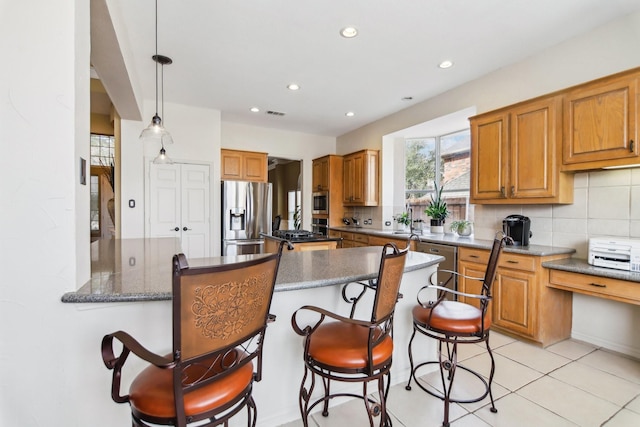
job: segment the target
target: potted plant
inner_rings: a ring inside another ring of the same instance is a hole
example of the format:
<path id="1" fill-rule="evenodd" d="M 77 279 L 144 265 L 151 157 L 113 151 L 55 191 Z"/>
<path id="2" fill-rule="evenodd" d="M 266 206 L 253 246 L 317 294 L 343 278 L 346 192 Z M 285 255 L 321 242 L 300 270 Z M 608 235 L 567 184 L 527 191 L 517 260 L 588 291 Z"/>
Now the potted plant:
<path id="1" fill-rule="evenodd" d="M 403 226 L 404 230 L 405 229 L 410 227 L 410 217 L 408 213 L 404 212 L 396 216 L 396 221 Z"/>
<path id="2" fill-rule="evenodd" d="M 471 235 L 473 232 L 473 222 L 466 220 L 456 220 L 458 221 L 453 221 L 450 227 L 451 231 L 456 233 L 460 236 L 465 237 Z"/>
<path id="3" fill-rule="evenodd" d="M 424 213 L 431 217 L 431 232 L 436 233 L 443 233 L 444 229 L 443 225 L 446 218 L 448 217 L 450 213 L 445 202 L 442 197 L 442 193 L 444 186 L 439 187 L 434 181 L 435 192 L 430 196 L 431 199 L 429 204 Z"/>

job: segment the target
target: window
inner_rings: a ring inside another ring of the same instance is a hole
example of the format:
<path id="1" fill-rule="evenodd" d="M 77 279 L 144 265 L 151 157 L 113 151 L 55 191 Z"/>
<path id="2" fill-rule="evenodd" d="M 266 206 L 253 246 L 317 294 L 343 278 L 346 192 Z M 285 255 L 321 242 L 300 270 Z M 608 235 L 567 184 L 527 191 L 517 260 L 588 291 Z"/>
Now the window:
<path id="1" fill-rule="evenodd" d="M 434 182 L 439 186 L 444 186 L 443 194 L 451 214 L 448 221 L 463 219 L 472 220 L 469 210 L 470 172 L 470 129 L 465 129 L 454 133 L 432 137 L 405 139 L 405 203 L 413 208 L 413 218 L 425 221 L 430 220 L 424 213 L 434 189 Z"/>
<path id="2" fill-rule="evenodd" d="M 90 147 L 91 145 L 91 158 L 90 162 L 91 166 L 113 166 L 114 154 L 114 137 L 109 135 L 91 134 Z"/>
<path id="3" fill-rule="evenodd" d="M 288 220 L 289 228 L 299 229 L 301 224 L 301 191 L 288 191 L 287 196 L 288 215 L 287 220 Z"/>
<path id="4" fill-rule="evenodd" d="M 109 237 L 109 232 L 114 230 L 114 218 L 115 214 L 113 210 L 114 188 L 114 151 L 115 140 L 113 136 L 107 135 L 91 134 L 90 139 L 90 228 L 92 240 L 102 237 Z"/>

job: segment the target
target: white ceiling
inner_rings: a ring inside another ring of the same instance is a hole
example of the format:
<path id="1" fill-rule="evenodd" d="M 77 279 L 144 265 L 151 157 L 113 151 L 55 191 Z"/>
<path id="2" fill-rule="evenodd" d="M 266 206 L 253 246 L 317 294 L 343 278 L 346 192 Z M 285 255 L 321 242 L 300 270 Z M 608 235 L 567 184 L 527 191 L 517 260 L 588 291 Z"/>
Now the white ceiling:
<path id="1" fill-rule="evenodd" d="M 180 1 L 158 0 L 158 53 L 171 57 L 175 63 L 164 67 L 164 95 L 167 102 L 221 110 L 223 120 L 330 136 L 338 136 L 529 56 L 628 13 L 640 10 L 640 0 L 294 0 Z M 145 99 L 155 98 L 154 43 L 154 0 L 106 0 L 121 50 L 130 54 L 129 77 L 138 79 Z M 341 38 L 338 30 L 348 25 L 358 27 L 359 37 L 352 39 Z M 437 67 L 445 59 L 454 61 L 455 66 L 445 71 Z M 285 87 L 293 81 L 302 87 L 296 93 Z M 264 114 L 269 110 L 286 113 L 283 117 Z M 249 112 L 251 106 L 260 107 L 261 113 Z M 355 111 L 355 117 L 345 117 L 347 111 Z M 413 97 L 413 101 L 403 101 L 402 97 Z"/>

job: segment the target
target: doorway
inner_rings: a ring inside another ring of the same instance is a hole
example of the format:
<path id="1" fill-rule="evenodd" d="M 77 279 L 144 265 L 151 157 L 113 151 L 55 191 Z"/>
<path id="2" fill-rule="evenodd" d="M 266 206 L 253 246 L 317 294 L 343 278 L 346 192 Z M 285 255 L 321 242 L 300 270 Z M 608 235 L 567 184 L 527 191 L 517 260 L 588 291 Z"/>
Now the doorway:
<path id="1" fill-rule="evenodd" d="M 182 252 L 189 258 L 205 258 L 210 256 L 211 242 L 209 165 L 180 163 L 170 164 L 159 164 L 149 163 L 149 197 L 148 230 L 145 234 L 148 238 L 171 237 L 179 238 Z"/>
<path id="2" fill-rule="evenodd" d="M 281 217 L 279 229 L 286 230 L 299 228 L 302 223 L 301 213 L 302 211 L 302 202 L 301 179 L 302 164 L 301 160 L 296 160 L 273 157 L 268 157 L 268 182 L 272 184 L 272 218 Z"/>

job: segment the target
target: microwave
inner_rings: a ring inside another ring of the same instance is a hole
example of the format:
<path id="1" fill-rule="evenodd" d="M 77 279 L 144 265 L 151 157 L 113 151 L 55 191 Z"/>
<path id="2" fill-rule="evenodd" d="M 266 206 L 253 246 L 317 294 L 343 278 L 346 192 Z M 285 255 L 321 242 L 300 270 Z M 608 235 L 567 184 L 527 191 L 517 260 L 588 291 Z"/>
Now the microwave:
<path id="1" fill-rule="evenodd" d="M 329 195 L 327 191 L 321 191 L 312 193 L 313 207 L 312 214 L 322 214 L 329 215 Z"/>

